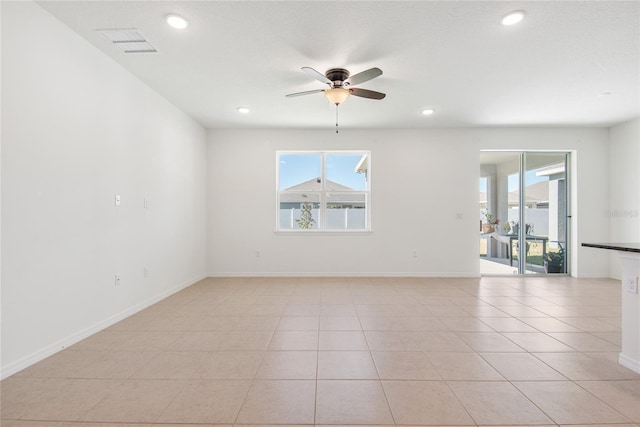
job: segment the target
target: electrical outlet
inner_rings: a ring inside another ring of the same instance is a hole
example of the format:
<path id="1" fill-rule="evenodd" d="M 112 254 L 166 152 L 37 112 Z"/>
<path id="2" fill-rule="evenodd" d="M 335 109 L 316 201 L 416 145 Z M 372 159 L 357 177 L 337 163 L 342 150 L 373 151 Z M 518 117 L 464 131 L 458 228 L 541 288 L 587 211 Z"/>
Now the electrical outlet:
<path id="1" fill-rule="evenodd" d="M 636 294 L 638 294 L 638 277 L 631 277 L 626 279 L 625 284 L 625 288 L 627 293 Z"/>
<path id="2" fill-rule="evenodd" d="M 260 259 L 261 255 L 260 251 L 256 251 L 255 255 L 258 259 L 259 257 Z"/>
<path id="3" fill-rule="evenodd" d="M 412 253 L 412 257 L 415 258 L 419 257 L 418 256 L 418 254 L 417 250 L 414 250 Z"/>
<path id="4" fill-rule="evenodd" d="M 119 274 L 116 274 L 115 277 L 115 286 L 119 286 L 121 283 L 121 279 Z"/>

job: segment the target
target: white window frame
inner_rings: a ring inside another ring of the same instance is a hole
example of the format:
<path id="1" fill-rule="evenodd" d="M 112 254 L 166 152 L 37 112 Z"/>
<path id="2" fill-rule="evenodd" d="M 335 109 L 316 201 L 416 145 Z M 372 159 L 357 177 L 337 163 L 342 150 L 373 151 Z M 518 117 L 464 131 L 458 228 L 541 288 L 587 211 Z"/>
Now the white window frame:
<path id="1" fill-rule="evenodd" d="M 371 176 L 372 178 L 371 153 L 369 150 L 315 150 L 311 151 L 297 150 L 278 150 L 276 153 L 276 182 L 275 186 L 276 200 L 275 233 L 320 233 L 324 234 L 339 233 L 369 233 L 372 231 L 371 224 Z M 306 192 L 307 193 L 319 193 L 319 214 L 317 220 L 317 228 L 310 229 L 286 228 L 280 228 L 280 158 L 284 155 L 319 155 L 321 159 L 321 167 L 320 176 L 322 188 L 320 191 Z M 326 180 L 326 172 L 325 157 L 328 155 L 350 155 L 367 155 L 367 176 L 366 183 L 367 185 L 365 190 L 359 190 L 340 192 L 342 194 L 365 194 L 365 227 L 360 229 L 326 229 L 326 197 L 331 191 L 325 190 L 324 187 Z"/>

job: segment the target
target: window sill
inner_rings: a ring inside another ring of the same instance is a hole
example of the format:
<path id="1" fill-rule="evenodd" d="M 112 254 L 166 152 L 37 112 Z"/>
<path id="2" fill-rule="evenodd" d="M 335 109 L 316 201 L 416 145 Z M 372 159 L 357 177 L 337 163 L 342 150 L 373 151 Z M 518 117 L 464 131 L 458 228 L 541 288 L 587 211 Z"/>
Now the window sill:
<path id="1" fill-rule="evenodd" d="M 373 231 L 369 229 L 365 230 L 275 230 L 273 234 L 282 235 L 369 235 L 373 233 Z"/>

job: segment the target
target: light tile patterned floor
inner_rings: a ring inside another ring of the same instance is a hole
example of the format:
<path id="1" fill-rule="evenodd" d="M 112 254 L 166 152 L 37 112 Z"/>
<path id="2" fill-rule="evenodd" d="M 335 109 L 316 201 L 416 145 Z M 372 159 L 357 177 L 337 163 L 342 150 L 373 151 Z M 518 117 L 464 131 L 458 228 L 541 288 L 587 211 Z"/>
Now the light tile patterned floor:
<path id="1" fill-rule="evenodd" d="M 593 425 L 640 426 L 640 376 L 616 364 L 620 341 L 620 283 L 612 280 L 581 280 L 570 278 L 484 278 L 480 279 L 358 278 L 209 278 L 1 382 L 1 427 L 85 427 L 243 425 L 440 425 L 463 426 L 486 425 Z"/>

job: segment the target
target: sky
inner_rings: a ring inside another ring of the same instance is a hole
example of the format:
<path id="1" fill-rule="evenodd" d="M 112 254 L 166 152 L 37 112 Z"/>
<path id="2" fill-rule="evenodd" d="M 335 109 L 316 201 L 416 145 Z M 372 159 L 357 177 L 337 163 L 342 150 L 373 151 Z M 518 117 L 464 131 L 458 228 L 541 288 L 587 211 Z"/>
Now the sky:
<path id="1" fill-rule="evenodd" d="M 321 176 L 322 154 L 284 154 L 279 156 L 279 172 L 280 178 L 279 189 L 282 190 L 298 184 Z M 355 173 L 355 167 L 363 154 L 325 154 L 326 174 L 326 179 L 336 182 L 356 190 L 366 190 L 366 180 L 364 174 Z"/>

